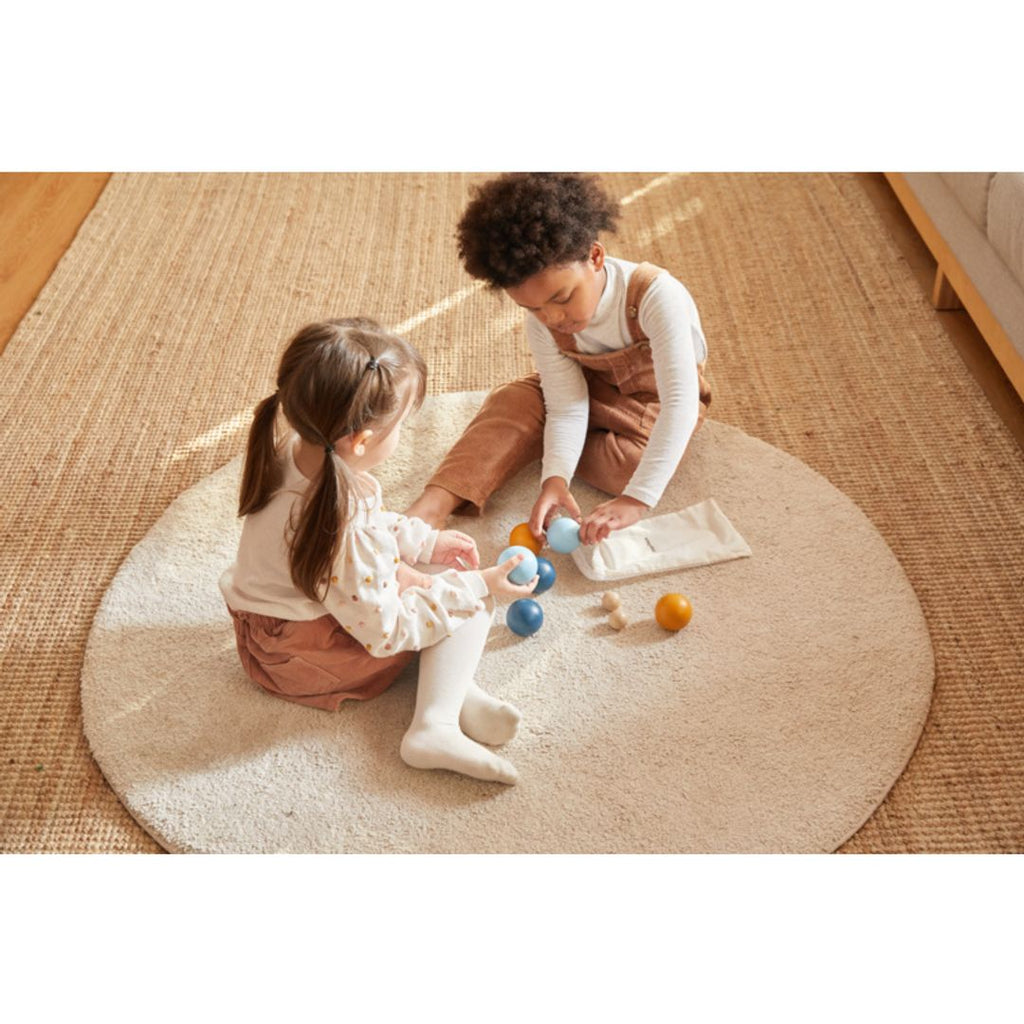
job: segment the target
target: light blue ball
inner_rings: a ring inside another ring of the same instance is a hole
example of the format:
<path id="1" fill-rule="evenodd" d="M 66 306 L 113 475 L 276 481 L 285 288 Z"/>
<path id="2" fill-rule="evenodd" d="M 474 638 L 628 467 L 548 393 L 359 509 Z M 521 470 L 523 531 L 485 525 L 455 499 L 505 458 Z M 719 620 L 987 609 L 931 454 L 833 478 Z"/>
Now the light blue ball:
<path id="1" fill-rule="evenodd" d="M 516 555 L 522 554 L 526 556 L 521 563 L 508 574 L 508 578 L 515 584 L 527 584 L 537 573 L 537 557 L 527 548 L 522 546 L 514 545 L 505 549 L 498 557 L 497 564 L 501 564 Z"/>
<path id="2" fill-rule="evenodd" d="M 537 632 L 542 626 L 544 617 L 542 609 L 539 603 L 532 599 L 518 599 L 510 604 L 506 612 L 506 623 L 511 630 L 519 636 L 528 637 Z"/>
<path id="3" fill-rule="evenodd" d="M 563 516 L 554 520 L 548 527 L 546 533 L 546 541 L 554 551 L 561 553 L 570 553 L 580 545 L 579 531 L 580 527 L 576 521 L 568 517 Z"/>
<path id="4" fill-rule="evenodd" d="M 552 587 L 556 579 L 557 575 L 553 565 L 548 559 L 541 557 L 537 557 L 537 574 L 539 578 L 538 582 L 534 589 L 533 593 L 535 596 L 544 593 Z"/>

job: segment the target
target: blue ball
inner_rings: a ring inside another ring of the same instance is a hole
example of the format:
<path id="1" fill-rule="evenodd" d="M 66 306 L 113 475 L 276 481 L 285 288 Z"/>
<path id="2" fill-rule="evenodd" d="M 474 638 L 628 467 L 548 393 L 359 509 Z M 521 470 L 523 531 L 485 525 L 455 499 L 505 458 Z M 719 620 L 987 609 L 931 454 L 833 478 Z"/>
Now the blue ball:
<path id="1" fill-rule="evenodd" d="M 568 517 L 564 516 L 554 520 L 547 529 L 546 534 L 547 542 L 554 551 L 561 553 L 570 553 L 580 545 L 579 530 L 579 523 Z"/>
<path id="2" fill-rule="evenodd" d="M 511 630 L 519 636 L 528 637 L 537 632 L 542 627 L 544 615 L 539 603 L 532 599 L 518 599 L 510 604 L 506 612 L 506 623 Z"/>
<path id="3" fill-rule="evenodd" d="M 501 564 L 516 555 L 523 554 L 525 556 L 522 562 L 508 574 L 508 578 L 515 584 L 527 584 L 537 573 L 537 558 L 530 550 L 522 546 L 514 545 L 505 549 L 498 557 L 497 564 Z"/>
<path id="4" fill-rule="evenodd" d="M 535 596 L 547 591 L 552 587 L 556 579 L 557 575 L 553 565 L 548 559 L 541 557 L 537 557 L 537 574 L 540 578 L 533 592 Z"/>

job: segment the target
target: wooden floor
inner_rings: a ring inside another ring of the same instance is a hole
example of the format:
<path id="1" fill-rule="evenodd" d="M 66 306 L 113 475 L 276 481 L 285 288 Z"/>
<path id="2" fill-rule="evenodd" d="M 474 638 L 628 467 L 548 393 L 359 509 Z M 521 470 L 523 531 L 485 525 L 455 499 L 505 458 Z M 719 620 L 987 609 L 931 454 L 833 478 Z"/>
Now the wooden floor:
<path id="1" fill-rule="evenodd" d="M 0 178 L 0 353 L 4 348 L 76 234 L 80 225 L 94 205 L 111 175 L 104 173 L 1 173 Z"/>
<path id="2" fill-rule="evenodd" d="M 61 258 L 111 176 L 105 173 L 4 173 L 0 175 L 0 353 Z M 1019 444 L 1024 448 L 1024 405 L 965 311 L 935 312 L 963 360 Z M 924 293 L 930 295 L 936 264 L 882 174 L 861 174 L 861 182 L 889 230 L 899 250 L 919 280 Z"/>

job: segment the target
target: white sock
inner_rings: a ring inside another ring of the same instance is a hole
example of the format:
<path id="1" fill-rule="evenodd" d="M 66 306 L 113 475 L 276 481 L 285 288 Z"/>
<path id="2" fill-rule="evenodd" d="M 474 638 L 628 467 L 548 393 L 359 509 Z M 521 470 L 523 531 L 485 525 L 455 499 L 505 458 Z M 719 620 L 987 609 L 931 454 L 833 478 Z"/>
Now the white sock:
<path id="1" fill-rule="evenodd" d="M 511 764 L 484 746 L 468 738 L 456 724 L 424 723 L 413 723 L 404 736 L 400 749 L 403 761 L 411 767 L 422 769 L 446 769 L 485 781 L 491 781 L 514 785 L 519 775 Z"/>
<path id="2" fill-rule="evenodd" d="M 446 769 L 484 780 L 514 784 L 518 777 L 515 768 L 507 761 L 465 735 L 459 725 L 460 713 L 487 638 L 493 611 L 480 611 L 459 627 L 453 634 L 421 652 L 414 717 L 402 741 L 400 751 L 403 760 L 412 767 L 423 769 Z"/>
<path id="3" fill-rule="evenodd" d="M 506 743 L 516 736 L 522 715 L 514 706 L 490 695 L 473 682 L 467 690 L 460 716 L 460 726 L 467 735 L 481 743 L 496 746 Z"/>

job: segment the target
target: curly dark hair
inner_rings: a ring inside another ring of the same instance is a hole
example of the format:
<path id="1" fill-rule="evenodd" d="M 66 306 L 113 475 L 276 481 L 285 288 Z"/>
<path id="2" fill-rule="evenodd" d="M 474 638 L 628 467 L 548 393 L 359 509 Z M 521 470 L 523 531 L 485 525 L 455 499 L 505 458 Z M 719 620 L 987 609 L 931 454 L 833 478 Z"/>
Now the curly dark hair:
<path id="1" fill-rule="evenodd" d="M 467 272 L 473 277 L 484 280 L 493 288 L 515 287 L 533 275 L 549 267 L 586 259 L 601 230 L 614 231 L 619 212 L 618 202 L 606 196 L 595 175 L 550 172 L 505 173 L 476 187 L 457 227 L 458 252 Z"/>

